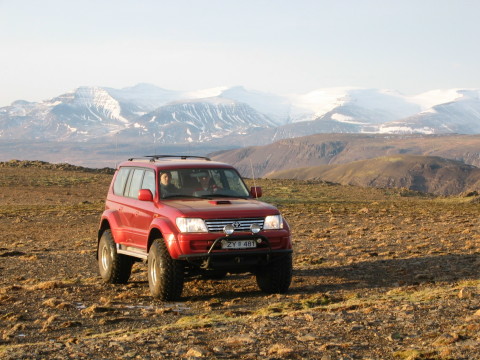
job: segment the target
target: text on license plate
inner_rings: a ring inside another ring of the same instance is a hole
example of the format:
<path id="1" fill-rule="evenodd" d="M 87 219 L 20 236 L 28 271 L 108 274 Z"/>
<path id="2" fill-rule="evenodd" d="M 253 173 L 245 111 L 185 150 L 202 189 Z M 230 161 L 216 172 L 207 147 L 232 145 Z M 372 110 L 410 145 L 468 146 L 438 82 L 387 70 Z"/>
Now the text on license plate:
<path id="1" fill-rule="evenodd" d="M 222 241 L 222 249 L 239 249 L 254 248 L 257 246 L 257 242 L 254 240 L 235 240 L 231 241 Z"/>

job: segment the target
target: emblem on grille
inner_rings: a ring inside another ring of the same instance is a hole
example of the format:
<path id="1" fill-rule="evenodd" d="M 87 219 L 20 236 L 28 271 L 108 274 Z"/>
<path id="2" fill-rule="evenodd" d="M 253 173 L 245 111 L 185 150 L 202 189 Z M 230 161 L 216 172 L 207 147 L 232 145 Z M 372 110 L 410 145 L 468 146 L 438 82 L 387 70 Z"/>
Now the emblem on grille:
<path id="1" fill-rule="evenodd" d="M 237 221 L 232 224 L 235 229 L 239 228 L 241 225 L 241 223 Z"/>

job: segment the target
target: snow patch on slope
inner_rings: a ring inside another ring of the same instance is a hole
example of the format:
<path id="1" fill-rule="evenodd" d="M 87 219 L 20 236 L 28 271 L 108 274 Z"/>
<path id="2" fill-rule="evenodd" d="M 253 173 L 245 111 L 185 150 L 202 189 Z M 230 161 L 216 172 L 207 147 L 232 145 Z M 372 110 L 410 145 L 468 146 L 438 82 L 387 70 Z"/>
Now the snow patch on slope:
<path id="1" fill-rule="evenodd" d="M 107 91 L 102 88 L 96 87 L 82 87 L 77 89 L 75 93 L 74 102 L 77 105 L 84 106 L 88 108 L 94 108 L 98 111 L 104 112 L 109 118 L 118 120 L 126 124 L 130 122 L 121 115 L 121 107 L 118 101 L 113 98 Z M 97 115 L 92 113 L 93 115 L 98 116 Z"/>
<path id="2" fill-rule="evenodd" d="M 417 104 L 424 110 L 428 109 L 434 106 L 454 101 L 464 96 L 460 92 L 459 94 L 459 89 L 448 89 L 444 90 L 440 89 L 436 89 L 413 96 L 407 97 L 411 102 Z"/>
<path id="3" fill-rule="evenodd" d="M 183 93 L 182 98 L 187 99 L 196 99 L 209 98 L 216 97 L 220 96 L 222 92 L 229 88 L 225 87 L 220 86 L 222 87 L 217 87 L 198 90 L 196 91 L 192 91 Z"/>

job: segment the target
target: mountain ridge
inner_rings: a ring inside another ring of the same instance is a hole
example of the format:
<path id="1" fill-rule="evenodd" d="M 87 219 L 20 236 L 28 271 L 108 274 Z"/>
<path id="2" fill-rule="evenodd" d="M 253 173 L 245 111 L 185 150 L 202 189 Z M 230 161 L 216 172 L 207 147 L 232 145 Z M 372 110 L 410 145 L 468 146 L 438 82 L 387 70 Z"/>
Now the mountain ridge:
<path id="1" fill-rule="evenodd" d="M 142 134 L 142 128 L 158 141 L 168 145 L 210 141 L 220 144 L 240 143 L 247 145 L 271 142 L 285 138 L 297 137 L 320 133 L 381 133 L 404 134 L 415 133 L 432 134 L 455 133 L 473 134 L 480 133 L 480 89 L 461 89 L 435 90 L 412 96 L 406 96 L 391 90 L 369 89 L 348 87 L 320 89 L 304 94 L 279 95 L 246 89 L 242 86 L 213 88 L 195 91 L 176 91 L 164 89 L 151 84 L 138 84 L 127 88 L 119 89 L 83 86 L 42 102 L 15 101 L 11 105 L 0 108 L 0 139 L 16 140 L 20 139 L 85 141 L 112 137 L 134 141 L 134 134 Z M 173 130 L 171 124 L 156 122 L 155 114 L 163 114 L 162 118 L 171 117 L 178 126 L 167 139 L 160 134 Z M 185 106 L 194 106 L 188 116 L 185 111 Z M 180 120 L 175 120 L 176 114 L 183 114 Z M 151 120 L 149 124 L 144 123 L 147 118 Z M 233 108 L 226 108 L 228 102 Z M 248 137 L 254 132 L 255 138 Z"/>

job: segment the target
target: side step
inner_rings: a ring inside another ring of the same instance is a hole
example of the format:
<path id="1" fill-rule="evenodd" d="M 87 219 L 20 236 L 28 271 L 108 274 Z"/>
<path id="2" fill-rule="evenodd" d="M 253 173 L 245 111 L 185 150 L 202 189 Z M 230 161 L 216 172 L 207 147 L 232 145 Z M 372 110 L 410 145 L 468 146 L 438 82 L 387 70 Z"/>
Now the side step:
<path id="1" fill-rule="evenodd" d="M 148 256 L 148 254 L 140 249 L 133 247 L 129 247 L 118 244 L 117 245 L 117 253 L 119 254 L 126 255 L 146 260 Z"/>

